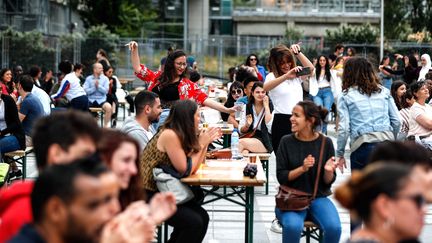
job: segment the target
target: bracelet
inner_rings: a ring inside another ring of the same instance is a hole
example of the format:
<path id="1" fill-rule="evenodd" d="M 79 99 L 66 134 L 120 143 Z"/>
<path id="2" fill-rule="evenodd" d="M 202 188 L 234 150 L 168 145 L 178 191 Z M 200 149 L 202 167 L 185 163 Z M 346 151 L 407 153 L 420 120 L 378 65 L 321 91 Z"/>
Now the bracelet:
<path id="1" fill-rule="evenodd" d="M 299 50 L 297 54 L 293 54 L 296 55 L 296 56 L 301 53 L 301 50 Z"/>

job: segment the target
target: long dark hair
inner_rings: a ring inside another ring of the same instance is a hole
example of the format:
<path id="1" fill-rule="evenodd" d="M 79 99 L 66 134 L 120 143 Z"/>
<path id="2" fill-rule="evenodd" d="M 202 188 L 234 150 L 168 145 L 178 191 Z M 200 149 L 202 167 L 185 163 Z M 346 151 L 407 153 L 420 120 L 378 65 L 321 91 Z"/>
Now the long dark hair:
<path id="1" fill-rule="evenodd" d="M 287 59 L 288 63 L 290 63 L 290 67 L 291 69 L 295 67 L 296 65 L 295 59 L 293 54 L 289 48 L 287 46 L 283 45 L 278 45 L 270 50 L 270 55 L 269 57 L 267 66 L 270 72 L 273 72 L 275 77 L 277 78 L 283 75 L 280 66 L 284 59 Z"/>
<path id="2" fill-rule="evenodd" d="M 139 161 L 140 148 L 138 142 L 133 138 L 118 130 L 108 129 L 104 129 L 101 137 L 98 144 L 98 151 L 101 158 L 107 166 L 111 168 L 113 155 L 119 148 L 123 143 L 130 143 L 134 145 L 137 151 L 136 156 L 135 164 L 137 168 L 137 174 L 131 177 L 129 184 L 127 189 L 122 189 L 120 192 L 119 199 L 122 209 L 125 209 L 132 202 L 145 199 L 144 189 L 142 185 L 141 175 L 139 171 L 140 170 Z"/>
<path id="3" fill-rule="evenodd" d="M 172 82 L 176 76 L 175 59 L 184 56 L 186 57 L 186 55 L 183 51 L 179 50 L 176 50 L 171 53 L 167 56 L 163 71 L 159 79 L 160 84 L 160 88 L 164 88 Z M 184 72 L 180 75 L 180 78 L 184 78 L 186 76 L 187 72 L 187 67 L 186 67 Z"/>
<path id="4" fill-rule="evenodd" d="M 251 93 L 248 98 L 248 104 L 252 104 L 251 105 L 255 104 L 255 99 L 253 95 L 253 93 L 257 87 L 262 87 L 260 88 L 264 89 L 263 87 L 263 83 L 258 81 L 259 82 L 255 82 L 251 90 Z"/>
<path id="5" fill-rule="evenodd" d="M 391 88 L 391 94 L 393 98 L 398 109 L 398 110 L 402 109 L 402 104 L 401 106 L 402 100 L 402 96 L 401 98 L 397 97 L 397 90 L 403 85 L 405 85 L 406 88 L 408 88 L 406 83 L 405 82 L 400 80 L 396 80 L 396 81 L 392 83 Z"/>
<path id="6" fill-rule="evenodd" d="M 320 61 L 321 57 L 324 57 L 326 61 L 325 67 L 325 79 L 330 82 L 331 77 L 329 61 L 327 57 L 323 55 L 321 55 L 318 57 L 318 61 L 315 68 L 316 68 L 316 78 L 318 81 L 321 73 L 321 65 L 319 63 L 319 59 Z"/>
<path id="7" fill-rule="evenodd" d="M 246 59 L 245 64 L 247 66 L 251 66 L 250 61 L 250 59 L 253 55 L 256 59 L 256 65 L 259 65 L 259 60 L 257 55 L 253 53 L 251 53 L 251 55 L 250 53 Z"/>
<path id="8" fill-rule="evenodd" d="M 11 94 L 14 90 L 14 84 L 12 80 L 11 78 L 11 81 L 6 83 L 3 79 L 3 78 L 7 71 L 11 71 L 12 73 L 12 70 L 8 68 L 4 68 L 0 70 L 0 80 L 6 87 L 9 94 Z"/>
<path id="9" fill-rule="evenodd" d="M 349 88 L 357 86 L 360 93 L 370 96 L 373 94 L 371 93 L 381 92 L 381 88 L 379 86 L 379 81 L 378 77 L 373 68 L 371 63 L 366 59 L 362 57 L 354 57 L 347 60 L 344 65 L 344 69 L 342 77 L 342 88 L 343 92 L 347 92 Z"/>
<path id="10" fill-rule="evenodd" d="M 233 106 L 235 101 L 231 93 L 232 91 L 237 89 L 241 89 L 244 95 L 244 88 L 242 83 L 238 81 L 234 81 L 231 85 L 229 91 L 228 96 L 227 94 L 227 99 L 226 104 L 232 106 L 228 106 L 226 107 L 231 107 Z"/>
<path id="11" fill-rule="evenodd" d="M 189 100 L 180 100 L 175 102 L 171 109 L 168 117 L 163 125 L 162 129 L 172 129 L 177 135 L 179 137 L 184 151 L 187 156 L 191 153 L 197 153 L 200 149 L 200 145 L 196 134 L 195 125 L 195 114 L 198 109 L 196 102 Z"/>

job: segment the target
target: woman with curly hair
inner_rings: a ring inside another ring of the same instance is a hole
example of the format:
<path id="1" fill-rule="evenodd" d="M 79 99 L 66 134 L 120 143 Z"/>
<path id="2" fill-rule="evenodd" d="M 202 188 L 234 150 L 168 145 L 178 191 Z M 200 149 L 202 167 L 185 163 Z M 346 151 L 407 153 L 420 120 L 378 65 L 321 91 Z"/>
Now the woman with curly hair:
<path id="1" fill-rule="evenodd" d="M 342 92 L 337 103 L 337 107 L 340 119 L 337 140 L 337 147 L 336 154 L 338 158 L 339 167 L 342 172 L 346 164 L 344 155 L 345 153 L 345 147 L 349 136 L 351 153 L 350 158 L 351 170 L 360 170 L 364 168 L 368 157 L 373 148 L 380 142 L 388 140 L 395 140 L 399 131 L 400 125 L 398 110 L 392 97 L 388 89 L 381 86 L 377 75 L 373 69 L 372 64 L 364 58 L 359 57 L 351 58 L 346 61 L 342 81 Z"/>

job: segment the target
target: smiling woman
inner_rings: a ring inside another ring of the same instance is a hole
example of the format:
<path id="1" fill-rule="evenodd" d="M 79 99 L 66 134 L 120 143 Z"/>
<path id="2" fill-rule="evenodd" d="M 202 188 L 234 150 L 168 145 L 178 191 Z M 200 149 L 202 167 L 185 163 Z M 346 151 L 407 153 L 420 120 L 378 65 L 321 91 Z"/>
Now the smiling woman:
<path id="1" fill-rule="evenodd" d="M 225 107 L 221 104 L 208 98 L 207 94 L 201 91 L 197 84 L 190 81 L 187 77 L 187 69 L 186 54 L 180 50 L 175 50 L 167 56 L 163 71 L 154 72 L 147 68 L 144 64 L 140 64 L 140 58 L 138 52 L 138 43 L 132 40 L 128 45 L 131 52 L 131 59 L 133 68 L 136 76 L 148 84 L 149 86 L 148 90 L 155 92 L 160 96 L 161 102 L 163 109 L 158 125 L 158 127 L 163 124 L 168 115 L 170 108 L 175 101 L 180 100 L 193 99 L 200 105 L 205 105 L 224 113 L 233 113 L 236 109 Z"/>
<path id="2" fill-rule="evenodd" d="M 107 165 L 117 176 L 121 190 L 120 195 L 120 202 L 123 209 L 127 207 L 131 202 L 144 199 L 144 192 L 140 182 L 141 181 L 138 169 L 139 157 L 139 145 L 135 140 L 122 132 L 116 130 L 106 129 L 102 132 L 102 137 L 98 144 L 98 151 L 102 159 Z"/>

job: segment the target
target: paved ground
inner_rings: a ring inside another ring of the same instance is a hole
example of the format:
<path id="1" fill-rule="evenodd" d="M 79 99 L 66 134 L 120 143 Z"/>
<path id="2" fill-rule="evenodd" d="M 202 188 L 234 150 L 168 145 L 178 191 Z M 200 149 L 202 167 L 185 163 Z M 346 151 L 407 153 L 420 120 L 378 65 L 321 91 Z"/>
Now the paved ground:
<path id="1" fill-rule="evenodd" d="M 211 243 L 235 243 L 244 242 L 244 213 L 236 212 L 219 212 L 222 210 L 228 210 L 239 211 L 243 210 L 241 207 L 225 201 L 218 201 L 205 206 L 209 213 L 211 220 L 204 242 Z M 275 174 L 275 158 L 272 154 L 269 165 L 270 172 L 269 185 L 269 195 L 264 195 L 264 187 L 260 187 L 256 188 L 254 224 L 254 242 L 259 243 L 282 242 L 281 235 L 270 231 L 271 222 L 274 218 L 274 196 L 276 193 L 277 182 Z M 336 203 L 342 223 L 342 233 L 341 242 L 345 242 L 349 235 L 349 217 L 347 211 L 341 207 Z M 426 219 L 426 223 L 421 236 L 421 242 L 432 242 L 432 207 L 429 207 Z M 34 156 L 30 155 L 28 162 L 28 177 L 37 177 Z M 338 171 L 337 181 L 332 186 L 336 187 L 350 176 L 349 169 L 342 174 Z M 335 145 L 335 138 L 334 125 L 329 125 L 329 135 L 333 140 Z M 121 121 L 118 124 L 119 128 L 122 124 Z M 303 238 L 301 242 L 305 242 Z"/>

